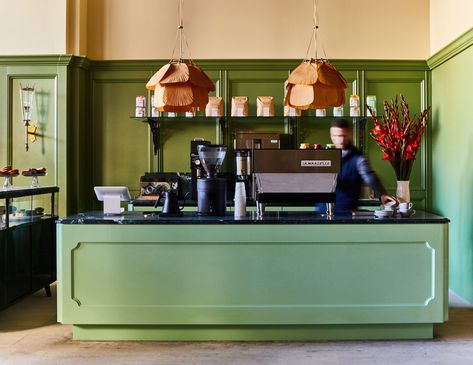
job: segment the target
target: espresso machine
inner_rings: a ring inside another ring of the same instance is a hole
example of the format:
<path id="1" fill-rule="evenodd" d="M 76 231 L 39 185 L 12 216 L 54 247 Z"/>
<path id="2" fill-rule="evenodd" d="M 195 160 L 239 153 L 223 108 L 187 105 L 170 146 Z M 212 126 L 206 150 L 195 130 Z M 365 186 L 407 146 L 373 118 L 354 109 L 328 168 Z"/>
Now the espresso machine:
<path id="1" fill-rule="evenodd" d="M 197 147 L 198 155 L 201 163 L 206 172 L 206 176 L 197 179 L 197 198 L 198 208 L 197 213 L 201 215 L 225 215 L 226 211 L 227 189 L 227 179 L 217 176 L 226 154 L 226 147 L 222 145 L 214 145 L 210 144 L 206 145 L 199 144 Z"/>
<path id="2" fill-rule="evenodd" d="M 312 206 L 316 203 L 327 203 L 327 213 L 330 217 L 334 213 L 330 209 L 335 201 L 335 192 L 337 181 L 337 177 L 341 167 L 341 150 L 337 149 L 325 150 L 281 150 L 254 150 L 253 163 L 254 197 L 257 207 L 257 212 L 260 217 L 263 213 L 265 204 L 291 205 L 302 206 Z"/>

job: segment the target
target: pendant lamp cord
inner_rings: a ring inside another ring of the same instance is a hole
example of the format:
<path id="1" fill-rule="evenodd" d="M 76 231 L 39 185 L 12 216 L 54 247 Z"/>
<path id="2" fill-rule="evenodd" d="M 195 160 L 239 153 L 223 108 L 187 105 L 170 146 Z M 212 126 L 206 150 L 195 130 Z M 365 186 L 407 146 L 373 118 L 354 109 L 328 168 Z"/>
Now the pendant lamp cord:
<path id="1" fill-rule="evenodd" d="M 179 43 L 179 59 L 177 60 L 179 63 L 183 61 L 185 57 L 184 56 L 185 47 L 183 46 L 187 47 L 187 51 L 189 55 L 189 60 L 192 64 L 192 58 L 190 52 L 190 47 L 187 39 L 184 33 L 184 27 L 183 23 L 184 13 L 184 0 L 178 0 L 177 22 L 178 24 L 176 38 L 174 44 L 174 46 L 171 57 L 171 62 L 173 62 L 174 58 L 175 51 L 178 43 Z"/>
<path id="2" fill-rule="evenodd" d="M 314 46 L 314 55 L 316 60 L 317 58 L 317 40 L 318 20 L 317 4 L 316 1 L 318 0 L 313 0 L 313 28 L 309 44 L 307 50 L 305 59 L 309 59 L 309 55 L 312 44 L 313 42 Z"/>
<path id="3" fill-rule="evenodd" d="M 306 54 L 306 59 L 309 59 L 309 55 L 312 44 L 313 42 L 314 50 L 314 55 L 315 59 L 318 59 L 318 44 L 319 14 L 319 10 L 317 4 L 317 0 L 313 0 L 313 28 L 312 33 L 309 44 Z M 322 44 L 322 49 L 324 57 L 326 58 L 326 53 L 324 48 Z"/>
<path id="4" fill-rule="evenodd" d="M 178 23 L 179 43 L 179 60 L 181 61 L 183 58 L 183 11 L 184 13 L 183 4 L 183 0 L 178 0 Z"/>

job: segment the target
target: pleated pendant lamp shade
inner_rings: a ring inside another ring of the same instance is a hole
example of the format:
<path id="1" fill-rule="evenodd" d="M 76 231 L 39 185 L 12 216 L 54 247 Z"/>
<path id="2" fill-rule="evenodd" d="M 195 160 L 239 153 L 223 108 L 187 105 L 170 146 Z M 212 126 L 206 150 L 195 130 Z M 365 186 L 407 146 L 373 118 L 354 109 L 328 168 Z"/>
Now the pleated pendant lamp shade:
<path id="1" fill-rule="evenodd" d="M 154 104 L 158 111 L 175 112 L 183 112 L 196 110 L 196 108 L 203 110 L 208 102 L 208 93 L 215 90 L 215 85 L 205 73 L 195 64 L 190 61 L 178 60 L 173 60 L 165 65 L 153 75 L 146 85 L 147 89 L 155 91 Z"/>
<path id="2" fill-rule="evenodd" d="M 180 46 L 180 55 L 179 59 L 173 59 L 167 64 L 160 68 L 151 78 L 146 85 L 147 89 L 155 91 L 154 104 L 158 111 L 163 112 L 185 112 L 198 110 L 203 110 L 208 102 L 208 93 L 215 90 L 215 86 L 211 79 L 190 59 L 183 59 L 183 0 L 179 0 L 178 13 L 180 23 L 178 27 Z"/>
<path id="3" fill-rule="evenodd" d="M 313 0 L 313 30 L 306 57 L 301 64 L 294 69 L 288 78 L 286 87 L 287 89 L 284 105 L 300 110 L 313 109 L 324 109 L 330 107 L 337 107 L 344 104 L 344 90 L 348 86 L 346 80 L 341 74 L 328 60 L 317 57 L 317 43 L 318 17 L 316 0 Z M 313 41 L 314 46 L 315 58 L 307 58 Z"/>
<path id="4" fill-rule="evenodd" d="M 291 107 L 301 110 L 312 109 L 321 109 L 340 106 L 344 104 L 344 89 L 348 86 L 346 81 L 336 68 L 326 60 L 320 59 L 309 59 L 302 62 L 288 77 L 286 98 L 284 104 Z"/>

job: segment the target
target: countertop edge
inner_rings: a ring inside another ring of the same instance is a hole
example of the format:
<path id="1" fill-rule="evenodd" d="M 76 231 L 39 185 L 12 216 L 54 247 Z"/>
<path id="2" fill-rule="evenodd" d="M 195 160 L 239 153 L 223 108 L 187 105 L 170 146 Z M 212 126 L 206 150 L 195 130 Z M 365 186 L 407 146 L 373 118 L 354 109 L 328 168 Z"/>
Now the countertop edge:
<path id="1" fill-rule="evenodd" d="M 147 225 L 151 224 L 158 225 L 166 224 L 177 225 L 212 225 L 219 224 L 230 225 L 235 224 L 239 225 L 258 224 L 266 225 L 277 224 L 303 224 L 357 224 L 443 224 L 451 222 L 448 218 L 425 212 L 419 212 L 410 217 L 400 217 L 376 218 L 373 216 L 360 216 L 342 215 L 330 217 L 319 214 L 303 212 L 289 212 L 277 213 L 271 212 L 261 218 L 256 217 L 255 213 L 249 213 L 246 217 L 240 218 L 234 218 L 233 214 L 228 214 L 225 216 L 199 216 L 195 213 L 189 212 L 180 217 L 160 217 L 159 214 L 150 214 L 146 215 L 141 212 L 127 212 L 123 214 L 106 216 L 101 212 L 87 212 L 68 217 L 60 218 L 55 222 L 58 224 L 85 224 L 92 225 L 97 224 L 140 225 Z"/>

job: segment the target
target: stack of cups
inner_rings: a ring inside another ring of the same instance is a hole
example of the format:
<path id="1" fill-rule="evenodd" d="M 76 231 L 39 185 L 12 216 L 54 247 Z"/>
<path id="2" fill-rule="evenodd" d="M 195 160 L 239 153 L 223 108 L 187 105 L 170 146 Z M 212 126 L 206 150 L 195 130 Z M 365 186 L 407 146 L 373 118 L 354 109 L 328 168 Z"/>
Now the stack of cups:
<path id="1" fill-rule="evenodd" d="M 245 217 L 246 215 L 246 195 L 245 186 L 244 182 L 236 182 L 235 188 L 234 207 L 234 217 L 236 218 Z"/>
<path id="2" fill-rule="evenodd" d="M 360 116 L 360 100 L 358 95 L 354 94 L 353 93 L 350 97 L 350 116 L 352 117 L 356 117 Z"/>
<path id="3" fill-rule="evenodd" d="M 343 105 L 336 107 L 333 108 L 333 116 L 336 117 L 343 117 L 344 111 Z"/>
<path id="4" fill-rule="evenodd" d="M 146 97 L 141 95 L 137 96 L 136 97 L 136 104 L 135 117 L 146 117 Z"/>

